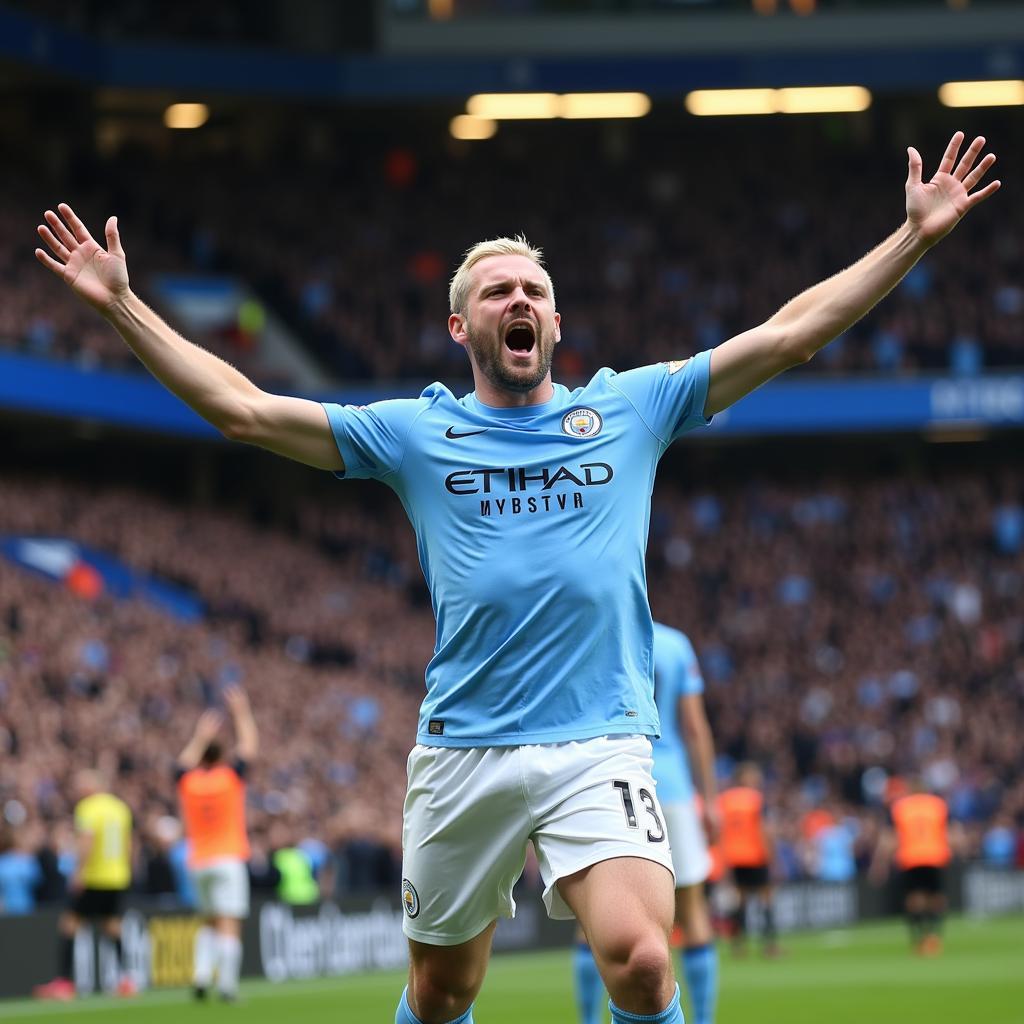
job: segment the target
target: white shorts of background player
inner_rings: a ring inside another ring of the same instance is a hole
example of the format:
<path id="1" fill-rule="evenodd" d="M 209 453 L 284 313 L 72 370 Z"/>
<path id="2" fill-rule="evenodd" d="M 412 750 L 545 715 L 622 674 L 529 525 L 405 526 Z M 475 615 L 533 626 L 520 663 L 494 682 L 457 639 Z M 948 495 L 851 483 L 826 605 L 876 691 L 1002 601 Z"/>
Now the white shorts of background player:
<path id="1" fill-rule="evenodd" d="M 249 915 L 250 888 L 247 863 L 236 858 L 223 858 L 204 865 L 191 871 L 191 877 L 197 892 L 198 912 L 205 917 L 220 917 L 243 919 Z"/>
<path id="2" fill-rule="evenodd" d="M 663 804 L 677 888 L 689 887 L 705 882 L 710 874 L 712 865 L 704 830 L 697 812 L 696 801 L 692 799 L 688 801 L 670 802 Z"/>

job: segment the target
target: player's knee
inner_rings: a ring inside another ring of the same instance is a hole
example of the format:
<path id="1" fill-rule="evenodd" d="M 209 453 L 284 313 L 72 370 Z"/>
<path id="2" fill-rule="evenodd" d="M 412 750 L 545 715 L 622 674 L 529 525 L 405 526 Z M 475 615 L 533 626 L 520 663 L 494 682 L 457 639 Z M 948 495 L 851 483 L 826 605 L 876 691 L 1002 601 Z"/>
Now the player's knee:
<path id="1" fill-rule="evenodd" d="M 429 980 L 422 980 L 411 985 L 411 1000 L 417 1017 L 426 1024 L 451 1021 L 464 1013 L 475 997 L 475 992 L 455 991 L 448 987 Z"/>
<path id="2" fill-rule="evenodd" d="M 659 991 L 666 976 L 672 969 L 668 945 L 661 936 L 639 938 L 628 945 L 622 944 L 608 952 L 609 967 L 619 985 L 635 992 Z"/>
<path id="3" fill-rule="evenodd" d="M 465 970 L 449 973 L 439 973 L 425 969 L 413 970 L 410 987 L 413 1003 L 423 1019 L 448 1021 L 460 1015 L 474 1000 L 482 982 L 482 976 L 476 976 L 474 972 Z"/>

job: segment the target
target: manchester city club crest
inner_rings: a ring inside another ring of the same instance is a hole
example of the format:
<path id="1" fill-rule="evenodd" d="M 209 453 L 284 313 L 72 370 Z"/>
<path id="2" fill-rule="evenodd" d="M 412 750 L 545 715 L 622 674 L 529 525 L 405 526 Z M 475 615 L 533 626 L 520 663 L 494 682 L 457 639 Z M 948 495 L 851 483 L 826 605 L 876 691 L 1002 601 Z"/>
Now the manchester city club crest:
<path id="1" fill-rule="evenodd" d="M 417 891 L 408 879 L 403 879 L 402 884 L 402 899 L 405 912 L 410 919 L 416 918 L 420 909 L 420 903 Z"/>
<path id="2" fill-rule="evenodd" d="M 566 414 L 563 418 L 561 426 L 564 433 L 574 437 L 586 438 L 594 436 L 600 432 L 603 422 L 599 413 L 589 408 L 577 408 Z"/>

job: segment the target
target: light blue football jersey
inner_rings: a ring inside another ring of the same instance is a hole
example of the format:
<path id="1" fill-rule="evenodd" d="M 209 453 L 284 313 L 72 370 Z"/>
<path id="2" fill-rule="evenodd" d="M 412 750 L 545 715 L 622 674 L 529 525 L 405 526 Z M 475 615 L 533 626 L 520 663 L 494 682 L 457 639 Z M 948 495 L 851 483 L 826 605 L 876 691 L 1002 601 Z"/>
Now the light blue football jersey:
<path id="1" fill-rule="evenodd" d="M 585 387 L 571 391 L 558 384 L 550 401 L 521 409 L 484 406 L 473 393 L 458 399 L 442 384 L 431 384 L 418 399 L 391 400 L 360 407 L 324 404 L 349 478 L 372 478 L 384 482 L 398 494 L 416 533 L 419 559 L 431 596 L 437 624 L 435 650 L 426 672 L 427 693 L 421 708 L 417 741 L 429 745 L 459 747 L 555 743 L 610 734 L 658 734 L 659 722 L 653 697 L 652 622 L 646 592 L 645 561 L 651 494 L 657 462 L 673 439 L 706 421 L 703 412 L 709 384 L 710 351 L 685 361 L 658 364 L 620 373 L 602 368 Z"/>
<path id="2" fill-rule="evenodd" d="M 688 801 L 693 798 L 694 790 L 687 749 L 679 729 L 679 699 L 686 695 L 704 693 L 704 682 L 692 644 L 684 633 L 655 621 L 653 625 L 654 635 L 655 696 L 661 723 L 661 734 L 653 743 L 653 774 L 658 786 L 658 797 L 663 803 Z"/>

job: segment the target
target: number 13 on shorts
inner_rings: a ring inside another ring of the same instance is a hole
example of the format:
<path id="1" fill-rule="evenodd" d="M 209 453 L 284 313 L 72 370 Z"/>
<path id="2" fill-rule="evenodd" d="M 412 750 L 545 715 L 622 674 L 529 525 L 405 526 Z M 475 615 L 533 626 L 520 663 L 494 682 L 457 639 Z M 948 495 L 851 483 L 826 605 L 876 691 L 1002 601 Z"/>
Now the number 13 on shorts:
<path id="1" fill-rule="evenodd" d="M 651 843 L 659 843 L 665 841 L 665 831 L 655 798 L 647 788 L 641 787 L 637 791 L 637 795 L 651 821 L 645 823 L 651 826 L 647 830 L 647 840 Z M 638 829 L 642 826 L 637 817 L 636 806 L 633 796 L 633 788 L 630 782 L 623 780 L 615 780 L 611 785 L 619 792 L 627 826 L 632 829 Z"/>

